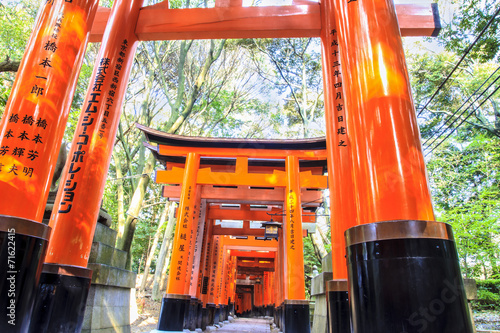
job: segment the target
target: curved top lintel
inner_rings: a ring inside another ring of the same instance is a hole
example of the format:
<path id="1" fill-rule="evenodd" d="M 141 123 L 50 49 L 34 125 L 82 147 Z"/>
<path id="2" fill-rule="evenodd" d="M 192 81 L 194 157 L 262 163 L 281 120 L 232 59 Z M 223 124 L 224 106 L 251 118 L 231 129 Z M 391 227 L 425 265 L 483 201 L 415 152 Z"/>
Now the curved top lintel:
<path id="1" fill-rule="evenodd" d="M 136 123 L 136 127 L 142 131 L 146 136 L 147 140 L 161 145 L 181 147 L 214 148 L 254 149 L 302 150 L 319 150 L 326 149 L 326 138 L 322 137 L 305 139 L 251 139 L 227 138 L 192 137 L 166 133 L 158 130 L 153 129 L 143 125 Z"/>

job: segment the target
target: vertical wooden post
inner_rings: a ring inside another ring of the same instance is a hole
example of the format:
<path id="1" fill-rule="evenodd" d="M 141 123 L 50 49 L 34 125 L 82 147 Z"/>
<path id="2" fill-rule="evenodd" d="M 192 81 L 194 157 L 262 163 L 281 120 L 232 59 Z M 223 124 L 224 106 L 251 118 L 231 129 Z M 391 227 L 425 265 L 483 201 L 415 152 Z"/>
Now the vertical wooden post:
<path id="1" fill-rule="evenodd" d="M 43 283 L 40 288 L 31 323 L 32 330 L 37 332 L 42 326 L 49 331 L 58 330 L 83 324 L 84 310 L 90 285 L 91 271 L 86 269 L 92 245 L 107 175 L 129 76 L 138 42 L 135 33 L 135 26 L 143 0 L 125 0 L 114 4 L 97 59 L 70 150 L 69 159 L 60 180 L 60 184 L 49 225 L 53 229 L 48 246 L 43 275 Z M 49 319 L 44 309 L 51 309 L 64 302 L 82 305 L 72 307 L 73 311 L 52 311 Z M 81 267 L 76 272 L 74 267 Z M 68 300 L 68 295 L 75 297 Z M 76 292 L 77 285 L 81 291 Z M 53 292 L 47 293 L 52 288 Z"/>
<path id="2" fill-rule="evenodd" d="M 203 239 L 202 258 L 201 256 L 200 269 L 199 284 L 197 292 L 197 298 L 202 302 L 202 306 L 201 313 L 202 311 L 201 328 L 202 330 L 206 330 L 206 328 L 209 324 L 210 319 L 209 316 L 209 310 L 207 306 L 208 300 L 208 292 L 210 276 L 210 257 L 212 246 L 213 237 L 212 234 L 212 228 L 213 224 L 212 220 L 207 220 L 205 225 Z M 208 208 L 205 202 L 205 206 L 208 211 Z"/>
<path id="3" fill-rule="evenodd" d="M 208 291 L 210 276 L 210 270 L 211 254 L 213 250 L 213 238 L 212 234 L 213 222 L 212 220 L 207 220 L 205 229 L 206 233 L 203 240 L 204 243 L 203 248 L 203 257 L 201 262 L 202 266 L 202 274 L 201 289 L 201 294 L 200 298 L 203 302 L 203 306 L 206 308 L 208 301 Z"/>
<path id="4" fill-rule="evenodd" d="M 191 297 L 185 294 L 186 274 L 189 259 L 188 255 L 190 234 L 196 217 L 194 213 L 194 207 L 196 204 L 196 184 L 200 158 L 199 154 L 193 153 L 188 153 L 185 165 L 183 182 L 177 215 L 177 224 L 174 238 L 169 277 L 167 287 L 167 292 L 163 299 L 158 325 L 158 330 L 173 331 L 183 331 L 184 317 L 188 313 L 188 309 Z"/>
<path id="5" fill-rule="evenodd" d="M 382 0 L 359 1 L 335 0 L 335 24 L 338 28 L 338 42 L 340 47 L 343 79 L 342 86 L 345 92 L 346 118 L 353 157 L 354 166 L 352 170 L 356 185 L 358 219 L 364 223 L 402 219 L 427 220 L 434 219 L 415 110 L 412 98 L 402 44 L 393 2 Z M 366 19 L 366 12 L 371 14 Z"/>
<path id="6" fill-rule="evenodd" d="M 43 2 L 16 77 L 0 126 L 0 214 L 28 219 L 38 222 L 42 221 L 53 172 L 57 159 L 82 61 L 85 51 L 89 34 L 97 9 L 98 1 L 76 0 L 72 1 L 55 0 Z"/>
<path id="7" fill-rule="evenodd" d="M 188 280 L 186 284 L 185 293 L 191 295 L 191 297 L 196 297 L 196 290 L 198 279 L 200 263 L 203 232 L 204 228 L 205 208 L 203 205 L 201 198 L 201 186 L 198 184 L 196 194 L 196 202 L 194 214 L 193 227 L 191 231 L 189 251 L 189 255 L 188 266 L 186 272 L 186 279 Z"/>
<path id="8" fill-rule="evenodd" d="M 299 161 L 297 157 L 289 156 L 286 159 L 287 184 L 286 189 L 286 223 L 284 227 L 285 240 L 286 240 L 284 251 L 286 258 L 286 276 L 285 287 L 287 291 L 287 299 L 294 300 L 305 300 L 305 294 L 304 270 L 303 259 L 302 219 L 301 200 L 301 192 L 299 174 Z"/>
<path id="9" fill-rule="evenodd" d="M 60 179 L 60 185 L 49 224 L 53 229 L 45 261 L 48 263 L 77 266 L 86 268 L 89 257 L 110 161 L 129 77 L 138 43 L 135 33 L 135 26 L 143 0 L 124 0 L 115 3 L 104 35 L 91 78 L 69 154 L 69 160 Z"/>
<path id="10" fill-rule="evenodd" d="M 354 181 L 352 177 L 351 143 L 349 139 L 346 115 L 348 111 L 345 105 L 342 74 L 345 70 L 341 65 L 337 29 L 335 25 L 333 10 L 329 1 L 322 1 L 322 18 L 323 22 L 321 36 L 322 47 L 323 79 L 324 84 L 327 156 L 330 196 L 331 229 L 332 247 L 332 265 L 333 279 L 347 279 L 347 267 L 345 259 L 345 247 L 344 232 L 349 228 L 358 224 L 354 193 Z"/>
<path id="11" fill-rule="evenodd" d="M 287 176 L 286 197 L 286 221 L 284 233 L 286 241 L 284 251 L 286 259 L 285 273 L 286 271 L 285 288 L 286 299 L 284 306 L 284 323 L 283 327 L 284 331 L 291 333 L 297 332 L 304 333 L 310 332 L 309 315 L 309 303 L 305 298 L 305 290 L 303 254 L 301 192 L 299 172 L 300 172 L 298 158 L 294 156 L 287 156 L 285 163 Z"/>
<path id="12" fill-rule="evenodd" d="M 42 1 L 34 28 L 23 57 L 0 123 L 0 278 L 3 282 L 0 286 L 0 305 L 1 309 L 0 332 L 27 332 L 42 268 L 43 260 L 51 229 L 42 223 L 53 174 L 66 125 L 74 92 L 90 31 L 99 4 L 96 0 Z"/>

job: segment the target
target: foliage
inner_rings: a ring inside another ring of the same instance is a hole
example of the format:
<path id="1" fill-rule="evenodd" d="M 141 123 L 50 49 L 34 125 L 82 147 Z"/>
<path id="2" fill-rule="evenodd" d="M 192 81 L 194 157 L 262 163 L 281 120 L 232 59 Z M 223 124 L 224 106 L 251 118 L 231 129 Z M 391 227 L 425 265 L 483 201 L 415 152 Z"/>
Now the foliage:
<path id="1" fill-rule="evenodd" d="M 253 61 L 256 65 L 259 75 L 266 81 L 273 85 L 284 101 L 281 111 L 282 123 L 288 127 L 288 137 L 309 137 L 323 135 L 324 131 L 323 116 L 324 112 L 323 97 L 323 89 L 321 69 L 320 39 L 306 38 L 293 38 L 291 39 L 261 39 L 243 40 L 238 44 L 245 47 L 251 52 Z"/>
<path id="2" fill-rule="evenodd" d="M 484 27 L 498 7 L 494 1 L 459 0 L 450 2 L 455 10 L 451 22 L 446 22 L 438 40 L 445 51 L 426 50 L 422 47 L 408 50 L 408 64 L 413 93 L 417 107 L 417 112 L 430 179 L 436 218 L 441 221 L 450 223 L 453 227 L 463 273 L 467 277 L 496 277 L 499 273 L 499 240 L 497 236 L 499 230 L 500 200 L 499 176 L 500 158 L 499 144 L 500 134 L 500 94 L 498 90 L 499 68 L 498 58 L 499 40 L 498 27 L 499 16 L 446 83 L 441 86 L 470 44 Z M 442 8 L 450 3 L 441 2 Z"/>
<path id="3" fill-rule="evenodd" d="M 36 12 L 34 12 L 38 7 L 38 0 L 24 0 L 19 2 L 8 2 L 0 4 L 0 62 L 9 59 L 13 61 L 20 61 L 29 38 L 34 24 Z M 0 117 L 3 112 L 16 74 L 12 72 L 0 72 Z M 23 21 L 23 25 L 18 23 Z"/>
<path id="4" fill-rule="evenodd" d="M 463 270 L 466 277 L 476 277 L 482 275 L 486 277 L 498 275 L 500 271 L 498 266 L 499 254 L 498 241 L 494 238 L 500 230 L 499 220 L 500 212 L 500 149 L 498 140 L 479 134 L 470 141 L 459 144 L 449 144 L 437 151 L 428 164 L 428 168 L 432 182 L 432 188 L 436 211 L 441 221 L 450 223 L 453 227 Z"/>
<path id="5" fill-rule="evenodd" d="M 466 119 L 464 127 L 471 129 L 482 129 L 487 131 L 491 134 L 500 138 L 500 92 L 495 90 L 498 86 L 493 83 L 500 73 L 497 71 L 499 64 L 495 62 L 482 63 L 474 59 L 464 62 L 458 71 L 453 76 L 440 90 L 423 112 L 419 112 L 433 95 L 437 88 L 450 72 L 459 59 L 459 55 L 445 51 L 440 53 L 424 52 L 409 54 L 409 69 L 413 93 L 419 116 L 419 122 L 425 147 L 432 149 L 440 140 L 433 141 L 437 137 L 444 138 L 451 130 Z M 492 94 L 490 98 L 485 98 Z"/>
<path id="6" fill-rule="evenodd" d="M 490 279 L 488 280 L 476 280 L 477 288 L 477 300 L 472 301 L 473 307 L 477 310 L 500 310 L 500 279 Z"/>
<path id="7" fill-rule="evenodd" d="M 464 51 L 477 35 L 481 32 L 493 15 L 498 9 L 498 0 L 455 0 L 450 2 L 456 9 L 450 22 L 445 22 L 443 30 L 437 39 L 445 46 L 446 50 L 459 54 Z M 498 56 L 500 48 L 500 32 L 499 28 L 500 20 L 498 15 L 490 27 L 485 33 L 483 38 L 479 40 L 476 46 L 471 52 L 471 56 L 481 62 L 493 60 L 499 60 Z M 447 5 L 448 1 L 441 1 Z"/>
<path id="8" fill-rule="evenodd" d="M 313 270 L 314 270 L 313 266 L 317 266 L 316 267 L 320 273 L 322 266 L 321 261 L 316 254 L 311 240 L 308 236 L 303 238 L 304 250 L 304 271 L 305 275 L 306 293 L 307 297 L 310 298 L 311 283 Z"/>

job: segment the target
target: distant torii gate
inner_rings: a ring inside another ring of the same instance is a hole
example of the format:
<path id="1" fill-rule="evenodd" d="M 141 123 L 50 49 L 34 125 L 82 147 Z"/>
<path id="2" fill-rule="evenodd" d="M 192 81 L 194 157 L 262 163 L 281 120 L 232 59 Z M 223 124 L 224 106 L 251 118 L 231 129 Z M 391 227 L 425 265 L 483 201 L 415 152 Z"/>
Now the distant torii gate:
<path id="1" fill-rule="evenodd" d="M 43 286 L 56 291 L 40 303 L 46 308 L 64 301 L 79 305 L 60 313 L 51 313 L 43 318 L 45 330 L 71 330 L 73 326 L 80 327 L 90 279 L 86 267 L 128 78 L 138 40 L 207 38 L 320 37 L 322 42 L 329 185 L 332 201 L 332 241 L 334 280 L 349 279 L 350 307 L 354 331 L 358 333 L 390 332 L 398 330 L 414 331 L 426 327 L 441 332 L 471 332 L 457 259 L 425 267 L 433 270 L 432 282 L 425 273 L 419 275 L 409 268 L 397 282 L 391 279 L 393 270 L 364 265 L 356 259 L 366 257 L 365 250 L 370 247 L 395 248 L 392 242 L 408 239 L 399 249 L 453 248 L 451 231 L 442 224 L 435 222 L 425 172 L 425 168 L 400 36 L 434 36 L 440 29 L 435 5 L 395 5 L 389 0 L 328 0 L 317 3 L 302 1 L 281 7 L 242 7 L 240 1 L 216 1 L 216 8 L 168 9 L 168 2 L 142 7 L 143 0 L 117 0 L 111 10 L 97 10 L 97 0 L 55 0 L 43 2 L 37 22 L 23 59 L 0 125 L 0 215 L 1 247 L 0 280 L 16 279 L 15 289 L 8 282 L 0 285 L 0 307 L 9 311 L 0 317 L 0 331 L 25 332 L 29 329 L 34 296 L 43 265 L 44 275 L 56 282 Z M 102 40 L 101 46 L 70 152 L 49 227 L 40 224 L 78 73 L 91 30 L 93 41 Z M 436 303 L 444 281 L 456 281 L 454 301 Z M 287 276 L 283 284 L 288 287 L 284 294 L 290 299 L 302 299 L 302 293 Z M 424 318 L 418 309 L 443 305 L 439 320 Z M 199 154 L 193 152 L 187 157 L 186 170 L 198 164 Z M 188 294 L 178 283 L 172 282 L 168 287 L 180 295 Z M 195 198 L 181 194 L 181 206 L 190 206 Z M 297 156 L 290 156 L 286 160 L 291 169 L 297 169 Z M 394 254 L 418 258 L 428 254 L 418 252 Z M 177 254 L 175 258 L 185 272 L 188 262 Z M 394 299 L 380 295 L 398 295 L 403 300 L 395 306 Z M 380 251 L 374 250 L 369 260 L 378 262 Z M 195 178 L 190 172 L 182 184 L 193 183 Z M 81 293 L 67 293 L 75 285 L 80 285 Z M 364 225 L 348 230 L 346 244 L 342 235 L 346 229 L 360 224 Z M 32 332 L 41 332 L 37 322 L 32 323 Z M 425 246 L 414 246 L 414 239 L 418 239 Z M 347 245 L 348 266 L 343 260 Z M 336 290 L 345 299 L 347 291 Z M 297 186 L 299 179 L 295 179 L 291 187 Z M 386 321 L 379 320 L 381 310 Z M 439 258 L 443 253 L 432 253 Z"/>
<path id="2" fill-rule="evenodd" d="M 203 283 L 197 283 L 198 290 L 191 288 L 194 282 L 190 275 L 199 272 L 204 261 L 196 255 L 196 245 L 206 244 L 206 252 L 213 237 L 215 245 L 210 254 L 204 253 L 213 263 L 210 267 L 218 267 L 218 275 L 227 270 L 220 268 L 227 260 L 225 251 L 219 250 L 232 244 L 235 248 L 251 250 L 270 250 L 274 248 L 278 253 L 276 265 L 280 274 L 280 283 L 276 283 L 276 307 L 282 318 L 282 328 L 288 326 L 290 331 L 305 332 L 309 330 L 309 305 L 305 297 L 302 231 L 303 219 L 315 221 L 313 214 L 302 213 L 308 207 L 318 207 L 322 200 L 320 189 L 327 189 L 327 178 L 323 174 L 326 169 L 326 143 L 325 138 L 293 140 L 250 140 L 184 137 L 160 132 L 137 124 L 149 142 L 147 146 L 165 166 L 166 170 L 156 172 L 155 182 L 162 184 L 180 185 L 178 219 L 171 260 L 175 266 L 170 268 L 167 292 L 163 300 L 158 329 L 162 331 L 180 331 L 185 328 L 193 309 L 189 305 L 193 297 L 198 299 L 204 290 L 209 293 L 209 301 L 204 303 L 205 312 L 210 312 L 211 291 L 228 285 L 221 282 L 213 270 L 211 275 L 200 274 L 194 279 Z M 232 239 L 220 235 L 256 236 L 264 233 L 249 228 L 249 221 L 270 221 L 273 216 L 278 220 L 283 220 L 282 237 L 269 249 L 269 241 L 255 239 L 250 247 L 245 244 L 250 240 Z M 238 202 L 232 195 L 221 199 L 216 202 L 239 204 L 238 209 L 221 209 L 220 205 L 211 204 L 210 193 L 201 196 L 201 186 L 223 188 L 233 187 L 234 190 L 243 192 Z M 263 189 L 271 191 L 281 190 L 281 195 L 274 198 L 271 206 L 264 211 L 251 205 L 270 205 L 265 198 L 247 194 L 252 191 Z M 204 241 L 198 240 L 205 227 L 195 227 L 205 222 L 197 219 L 201 200 L 205 200 L 208 211 L 205 216 L 208 223 Z M 240 219 L 244 222 L 242 228 L 229 228 L 213 225 L 213 218 L 228 219 Z M 255 284 L 256 306 L 259 310 L 270 305 L 267 298 L 264 303 L 262 284 Z M 216 307 L 215 319 L 221 311 L 225 313 L 231 299 L 223 292 Z M 310 202 L 302 200 L 302 193 L 315 192 L 316 199 Z M 164 193 L 179 193 L 175 186 L 164 186 Z M 261 272 L 267 265 L 257 265 L 256 270 Z"/>

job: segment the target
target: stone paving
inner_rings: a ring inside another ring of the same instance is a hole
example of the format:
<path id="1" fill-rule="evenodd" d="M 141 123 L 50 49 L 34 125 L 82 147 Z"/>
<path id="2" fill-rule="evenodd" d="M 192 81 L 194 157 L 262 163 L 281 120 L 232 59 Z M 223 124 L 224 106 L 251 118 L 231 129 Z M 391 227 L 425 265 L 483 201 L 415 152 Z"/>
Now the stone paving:
<path id="1" fill-rule="evenodd" d="M 249 318 L 237 318 L 231 323 L 225 325 L 216 331 L 218 333 L 234 332 L 241 333 L 271 333 L 270 325 L 273 321 L 271 319 Z"/>

